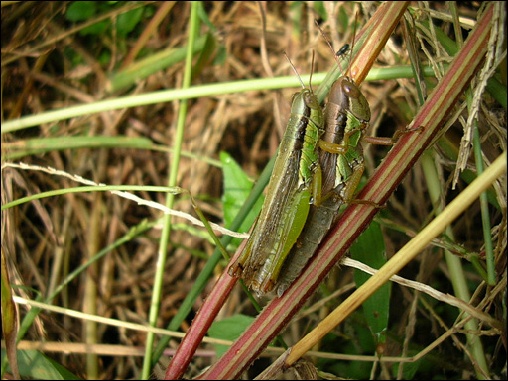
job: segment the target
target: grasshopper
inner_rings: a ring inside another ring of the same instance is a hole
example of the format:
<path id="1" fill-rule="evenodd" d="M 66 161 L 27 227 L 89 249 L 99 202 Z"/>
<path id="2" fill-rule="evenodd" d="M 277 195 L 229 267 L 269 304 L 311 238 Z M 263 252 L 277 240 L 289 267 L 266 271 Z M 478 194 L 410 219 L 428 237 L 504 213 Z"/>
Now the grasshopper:
<path id="1" fill-rule="evenodd" d="M 267 188 L 267 195 L 254 227 L 243 252 L 235 263 L 229 267 L 228 272 L 231 276 L 241 276 L 248 287 L 260 294 L 269 293 L 276 283 L 284 261 L 287 255 L 303 229 L 310 209 L 310 204 L 319 200 L 320 176 L 317 145 L 323 131 L 323 113 L 318 101 L 311 88 L 306 88 L 302 81 L 302 90 L 293 96 L 290 119 L 279 147 L 272 175 Z"/>
<path id="2" fill-rule="evenodd" d="M 334 82 L 330 90 L 327 103 L 324 110 L 325 130 L 320 142 L 319 160 L 322 171 L 322 177 L 321 200 L 319 204 L 312 205 L 308 215 L 307 222 L 283 266 L 280 277 L 274 291 L 280 297 L 300 273 L 307 262 L 313 255 L 322 239 L 338 215 L 340 206 L 351 201 L 364 171 L 363 156 L 363 150 L 360 142 L 370 120 L 370 108 L 366 99 L 352 79 L 348 75 L 343 75 Z M 345 45 L 336 55 L 343 54 L 349 46 Z M 329 47 L 333 50 L 327 39 Z"/>

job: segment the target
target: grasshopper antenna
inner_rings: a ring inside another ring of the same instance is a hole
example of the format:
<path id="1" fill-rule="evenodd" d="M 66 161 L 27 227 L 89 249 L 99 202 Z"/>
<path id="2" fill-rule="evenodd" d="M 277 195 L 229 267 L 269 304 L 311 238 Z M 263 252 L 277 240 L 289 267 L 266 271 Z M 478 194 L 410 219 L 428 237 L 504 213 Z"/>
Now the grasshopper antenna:
<path id="1" fill-rule="evenodd" d="M 350 60 L 347 71 L 349 71 L 349 75 L 345 75 L 349 78 L 351 78 L 351 65 L 355 39 L 357 21 L 358 17 L 358 12 L 356 12 L 355 17 L 353 35 L 351 50 L 349 44 L 346 44 L 343 46 L 336 52 L 334 50 L 329 39 L 326 36 L 321 28 L 317 19 L 316 18 L 315 23 L 323 38 L 332 52 L 332 54 L 337 63 L 338 66 L 340 66 L 340 62 L 337 58 L 344 56 L 350 50 Z"/>
<path id="2" fill-rule="evenodd" d="M 341 63 L 338 59 L 338 57 L 342 57 L 349 49 L 349 44 L 346 44 L 340 48 L 337 52 L 335 52 L 331 43 L 320 26 L 318 20 L 315 20 L 315 23 L 323 38 L 327 44 L 330 49 L 335 60 L 339 67 Z"/>
<path id="3" fill-rule="evenodd" d="M 298 72 L 296 68 L 289 57 L 288 56 L 286 52 L 287 51 L 284 51 L 284 55 L 285 55 L 292 68 L 299 80 L 303 88 L 305 89 L 305 86 L 301 77 Z"/>
<path id="4" fill-rule="evenodd" d="M 309 86 L 312 91 L 312 87 L 311 82 L 314 70 L 315 55 L 315 51 L 313 49 L 312 51 L 312 55 L 311 68 L 311 72 L 309 80 Z"/>

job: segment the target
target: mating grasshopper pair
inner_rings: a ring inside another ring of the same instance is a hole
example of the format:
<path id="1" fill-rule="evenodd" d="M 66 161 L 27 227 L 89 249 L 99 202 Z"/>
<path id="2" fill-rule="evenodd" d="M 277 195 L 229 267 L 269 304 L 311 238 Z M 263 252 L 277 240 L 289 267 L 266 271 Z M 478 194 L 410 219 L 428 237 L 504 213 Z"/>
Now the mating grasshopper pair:
<path id="1" fill-rule="evenodd" d="M 228 271 L 231 276 L 241 276 L 248 287 L 260 294 L 275 292 L 280 297 L 299 274 L 338 214 L 339 206 L 351 200 L 364 170 L 361 139 L 370 119 L 370 110 L 367 100 L 350 77 L 342 76 L 332 86 L 323 112 L 314 93 L 302 83 L 303 89 L 293 97 L 290 118 L 278 152 L 262 209 L 242 254 L 230 267 Z"/>

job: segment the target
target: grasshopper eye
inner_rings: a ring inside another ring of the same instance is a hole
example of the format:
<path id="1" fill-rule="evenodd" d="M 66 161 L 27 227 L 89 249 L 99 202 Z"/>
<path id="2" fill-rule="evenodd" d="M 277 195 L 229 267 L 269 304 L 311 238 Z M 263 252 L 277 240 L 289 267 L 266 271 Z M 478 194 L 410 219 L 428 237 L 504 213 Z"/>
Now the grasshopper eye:
<path id="1" fill-rule="evenodd" d="M 360 92 L 358 88 L 353 82 L 349 81 L 343 81 L 342 86 L 344 93 L 348 95 L 347 96 L 354 98 L 358 98 L 360 94 Z"/>
<path id="2" fill-rule="evenodd" d="M 319 107 L 319 105 L 315 97 L 311 91 L 307 91 L 309 92 L 305 92 L 304 97 L 305 104 L 310 107 L 314 109 Z"/>

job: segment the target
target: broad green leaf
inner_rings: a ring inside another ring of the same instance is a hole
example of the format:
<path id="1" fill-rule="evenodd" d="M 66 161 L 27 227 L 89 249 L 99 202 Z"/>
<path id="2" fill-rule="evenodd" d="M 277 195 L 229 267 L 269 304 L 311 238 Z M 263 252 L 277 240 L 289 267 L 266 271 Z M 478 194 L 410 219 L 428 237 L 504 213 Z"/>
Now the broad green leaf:
<path id="1" fill-rule="evenodd" d="M 45 380 L 77 380 L 79 378 L 62 366 L 53 360 L 47 357 L 39 351 L 31 350 L 18 350 L 17 353 L 20 375 L 25 378 Z M 5 352 L 2 347 L 2 364 L 4 361 Z"/>
<path id="2" fill-rule="evenodd" d="M 80 30 L 79 34 L 83 36 L 91 35 L 95 36 L 99 36 L 105 33 L 106 30 L 110 24 L 110 20 L 104 20 L 93 24 Z"/>
<path id="3" fill-rule="evenodd" d="M 223 194 L 222 198 L 223 204 L 225 225 L 230 226 L 249 194 L 253 186 L 252 182 L 232 157 L 227 152 L 221 152 L 220 157 L 223 167 Z M 260 211 L 263 203 L 263 198 L 259 198 L 249 214 L 242 224 L 238 231 L 245 232 L 249 230 Z"/>
<path id="4" fill-rule="evenodd" d="M 134 29 L 141 19 L 145 8 L 140 7 L 121 14 L 118 17 L 116 24 L 117 31 L 119 36 L 124 37 L 126 36 Z"/>
<path id="5" fill-rule="evenodd" d="M 368 299 L 362 305 L 366 321 L 370 328 L 377 345 L 382 345 L 385 341 L 385 333 L 388 325 L 391 283 L 387 283 L 378 290 Z M 350 251 L 352 258 L 368 265 L 373 268 L 378 269 L 386 263 L 386 255 L 384 241 L 381 229 L 378 223 L 373 222 L 356 242 L 351 247 Z M 355 282 L 358 288 L 369 279 L 370 275 L 355 269 L 354 274 Z"/>
<path id="6" fill-rule="evenodd" d="M 244 315 L 239 314 L 225 319 L 220 321 L 214 322 L 211 326 L 208 332 L 208 336 L 218 339 L 235 341 L 254 320 L 255 318 Z M 218 358 L 229 348 L 225 345 L 217 344 L 213 346 L 215 346 Z"/>
<path id="7" fill-rule="evenodd" d="M 75 22 L 84 21 L 89 19 L 96 14 L 97 7 L 97 3 L 94 1 L 75 1 L 69 5 L 65 14 L 65 18 L 71 22 Z"/>

